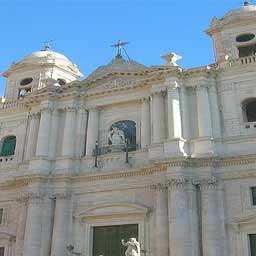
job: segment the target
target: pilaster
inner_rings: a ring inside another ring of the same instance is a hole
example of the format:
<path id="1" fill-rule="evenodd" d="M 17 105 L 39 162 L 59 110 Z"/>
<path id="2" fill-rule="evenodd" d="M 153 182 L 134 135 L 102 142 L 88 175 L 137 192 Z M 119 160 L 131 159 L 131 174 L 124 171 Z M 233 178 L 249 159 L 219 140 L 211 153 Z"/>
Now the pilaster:
<path id="1" fill-rule="evenodd" d="M 221 218 L 218 205 L 218 199 L 219 201 L 218 193 L 219 181 L 214 177 L 208 177 L 200 180 L 201 190 L 201 199 L 202 231 L 202 240 L 203 256 L 220 256 L 224 255 L 224 248 L 222 243 L 223 235 L 224 230 L 222 229 L 221 222 Z"/>
<path id="2" fill-rule="evenodd" d="M 199 239 L 198 232 L 191 228 L 193 224 L 198 222 L 197 206 L 196 199 L 196 192 L 190 179 L 182 176 L 174 177 L 169 180 L 168 185 L 169 222 L 169 245 L 170 255 L 185 256 L 190 255 L 197 256 L 199 252 Z"/>
<path id="3" fill-rule="evenodd" d="M 71 217 L 71 193 L 67 191 L 62 191 L 64 192 L 58 192 L 54 195 L 56 202 L 55 209 L 54 222 L 53 231 L 52 244 L 51 255 L 53 256 L 66 255 L 66 247 L 68 243 Z"/>
<path id="4" fill-rule="evenodd" d="M 202 82 L 197 86 L 196 87 L 197 110 L 198 126 L 198 138 L 195 142 L 194 151 L 192 155 L 194 157 L 210 157 L 214 155 L 215 153 L 213 140 L 212 123 L 212 119 L 210 105 L 209 93 L 209 89 L 205 81 Z"/>
<path id="5" fill-rule="evenodd" d="M 41 115 L 39 128 L 38 135 L 37 145 L 36 152 L 36 156 L 41 157 L 48 157 L 49 145 L 49 139 L 51 123 L 51 117 L 52 109 L 48 107 L 41 109 Z"/>
<path id="6" fill-rule="evenodd" d="M 92 108 L 89 110 L 88 125 L 86 141 L 86 155 L 91 156 L 93 155 L 93 151 L 95 147 L 95 144 L 98 139 L 99 127 L 99 109 L 97 108 Z"/>
<path id="7" fill-rule="evenodd" d="M 39 126 L 39 121 L 40 117 L 39 113 L 33 113 L 30 115 L 29 130 L 27 143 L 25 159 L 28 160 L 35 156 L 37 141 L 38 132 Z"/>
<path id="8" fill-rule="evenodd" d="M 68 107 L 66 108 L 65 109 L 66 115 L 65 120 L 64 131 L 62 147 L 62 156 L 71 157 L 74 155 L 75 136 L 76 113 L 76 109 L 73 107 Z"/>
<path id="9" fill-rule="evenodd" d="M 150 134 L 151 130 L 150 121 L 150 104 L 149 97 L 144 97 L 146 98 L 141 99 L 141 148 L 147 148 L 150 144 Z"/>
<path id="10" fill-rule="evenodd" d="M 161 256 L 165 256 L 169 255 L 169 236 L 168 215 L 168 200 L 167 185 L 163 183 L 160 183 L 156 184 L 151 186 L 151 187 L 155 192 L 155 228 L 154 232 L 155 236 L 154 238 L 155 244 L 155 255 Z"/>
<path id="11" fill-rule="evenodd" d="M 38 256 L 40 253 L 41 248 L 42 220 L 42 204 L 45 199 L 45 194 L 41 192 L 38 191 L 34 192 L 30 192 L 25 194 L 24 197 L 28 200 L 27 217 L 24 242 L 24 250 L 23 255 L 32 256 Z"/>

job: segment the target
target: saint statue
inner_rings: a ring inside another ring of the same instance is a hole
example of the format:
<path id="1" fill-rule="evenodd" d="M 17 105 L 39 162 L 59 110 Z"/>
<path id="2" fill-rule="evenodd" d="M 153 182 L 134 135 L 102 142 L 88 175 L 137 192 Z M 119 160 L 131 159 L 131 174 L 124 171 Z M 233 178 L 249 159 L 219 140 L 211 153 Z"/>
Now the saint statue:
<path id="1" fill-rule="evenodd" d="M 126 244 L 123 239 L 121 241 L 122 245 L 127 247 L 126 251 L 125 252 L 125 256 L 140 256 L 140 245 L 138 241 L 137 242 L 136 238 L 130 238 L 128 242 L 127 240 Z"/>
<path id="2" fill-rule="evenodd" d="M 108 139 L 111 144 L 112 145 L 116 146 L 117 145 L 124 145 L 125 143 L 125 139 L 124 132 L 117 127 L 115 126 L 114 125 L 108 135 Z"/>

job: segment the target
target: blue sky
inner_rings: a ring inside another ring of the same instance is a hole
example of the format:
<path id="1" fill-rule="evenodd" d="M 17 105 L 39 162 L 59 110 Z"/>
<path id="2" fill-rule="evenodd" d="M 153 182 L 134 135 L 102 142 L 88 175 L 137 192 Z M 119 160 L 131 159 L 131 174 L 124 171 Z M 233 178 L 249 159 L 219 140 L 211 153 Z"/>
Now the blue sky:
<path id="1" fill-rule="evenodd" d="M 197 0 L 193 1 L 181 0 L 80 0 L 0 0 L 0 24 L 1 28 L 0 67 L 1 73 L 8 68 L 12 61 L 17 61 L 32 52 L 41 49 L 44 42 L 48 40 L 53 40 L 53 50 L 64 54 L 77 64 L 81 72 L 86 76 L 98 66 L 108 63 L 115 56 L 115 50 L 109 46 L 119 39 L 126 40 L 131 43 L 125 48 L 132 59 L 149 66 L 163 63 L 159 56 L 168 52 L 175 52 L 184 58 L 179 63 L 186 68 L 204 65 L 214 62 L 213 52 L 211 39 L 203 32 L 208 26 L 213 16 L 222 17 L 228 10 L 242 6 L 243 1 L 237 0 Z M 4 93 L 5 79 L 0 78 L 0 96 Z"/>

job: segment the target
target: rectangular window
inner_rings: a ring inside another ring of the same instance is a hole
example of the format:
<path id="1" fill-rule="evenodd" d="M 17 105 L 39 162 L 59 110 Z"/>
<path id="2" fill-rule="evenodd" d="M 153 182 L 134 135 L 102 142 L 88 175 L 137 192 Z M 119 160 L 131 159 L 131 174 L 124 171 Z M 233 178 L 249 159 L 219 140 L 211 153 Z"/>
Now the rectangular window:
<path id="1" fill-rule="evenodd" d="M 250 249 L 250 254 L 251 252 L 250 256 L 256 256 L 256 234 L 249 234 Z"/>
<path id="2" fill-rule="evenodd" d="M 0 226 L 3 222 L 3 208 L 0 208 Z"/>
<path id="3" fill-rule="evenodd" d="M 256 207 L 256 187 L 251 187 L 251 191 L 252 205 L 255 205 Z"/>
<path id="4" fill-rule="evenodd" d="M 0 247 L 0 256 L 4 256 L 5 247 L 4 249 L 4 247 Z"/>

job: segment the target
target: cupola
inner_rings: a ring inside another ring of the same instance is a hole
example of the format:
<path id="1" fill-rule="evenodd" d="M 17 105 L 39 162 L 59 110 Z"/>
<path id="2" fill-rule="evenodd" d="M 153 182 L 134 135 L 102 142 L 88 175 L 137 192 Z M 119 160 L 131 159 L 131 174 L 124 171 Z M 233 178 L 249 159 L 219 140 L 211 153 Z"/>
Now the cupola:
<path id="1" fill-rule="evenodd" d="M 42 82 L 44 79 L 51 78 L 55 80 L 60 86 L 78 79 L 82 76 L 76 65 L 71 62 L 67 57 L 60 53 L 51 50 L 49 46 L 45 46 L 42 50 L 34 52 L 30 54 L 18 62 L 11 65 L 8 70 L 3 73 L 3 76 L 7 78 L 7 81 L 5 93 L 5 100 L 9 101 L 23 98 L 25 95 L 42 88 L 46 85 Z"/>

